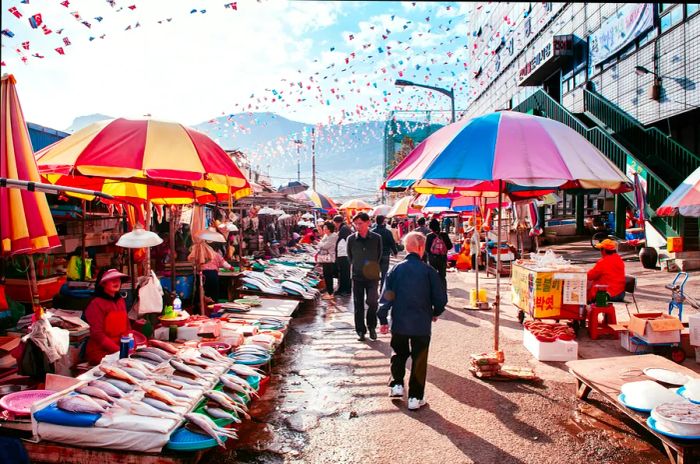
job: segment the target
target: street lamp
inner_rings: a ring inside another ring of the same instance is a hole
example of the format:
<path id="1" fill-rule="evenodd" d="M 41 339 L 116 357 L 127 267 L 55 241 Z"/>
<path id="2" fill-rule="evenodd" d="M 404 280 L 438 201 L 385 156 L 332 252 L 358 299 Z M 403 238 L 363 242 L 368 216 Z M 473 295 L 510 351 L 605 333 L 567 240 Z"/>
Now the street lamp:
<path id="1" fill-rule="evenodd" d="M 655 76 L 660 78 L 658 74 L 642 66 L 635 66 L 635 72 L 638 76 L 642 76 L 648 74 L 652 74 Z"/>
<path id="2" fill-rule="evenodd" d="M 300 147 L 303 143 L 303 141 L 299 139 L 297 139 L 293 141 L 296 144 L 297 148 L 297 156 L 298 160 L 297 165 L 297 181 L 301 182 L 300 181 Z"/>
<path id="3" fill-rule="evenodd" d="M 451 100 L 451 122 L 454 123 L 455 121 L 455 104 L 454 93 L 453 89 L 446 89 L 438 87 L 416 83 L 406 80 L 402 79 L 398 79 L 395 81 L 395 85 L 400 87 L 411 86 L 426 88 L 448 96 Z"/>
<path id="4" fill-rule="evenodd" d="M 642 76 L 647 74 L 651 74 L 654 76 L 654 80 L 648 91 L 649 98 L 656 101 L 660 101 L 661 91 L 661 83 L 662 79 L 659 74 L 646 68 L 642 66 L 635 66 L 635 72 L 638 76 Z"/>

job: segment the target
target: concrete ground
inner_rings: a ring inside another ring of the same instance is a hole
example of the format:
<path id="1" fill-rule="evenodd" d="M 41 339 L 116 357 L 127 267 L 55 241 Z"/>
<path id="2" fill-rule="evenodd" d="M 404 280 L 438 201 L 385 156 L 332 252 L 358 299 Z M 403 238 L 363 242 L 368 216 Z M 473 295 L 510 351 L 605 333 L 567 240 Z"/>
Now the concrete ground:
<path id="1" fill-rule="evenodd" d="M 209 453 L 207 462 L 282 463 L 355 463 L 363 461 L 405 463 L 433 462 L 494 464 L 519 463 L 668 463 L 659 441 L 593 392 L 590 404 L 575 400 L 574 381 L 563 363 L 538 363 L 522 345 L 522 327 L 517 320 L 517 310 L 510 304 L 509 279 L 502 279 L 501 346 L 505 352 L 507 364 L 533 367 L 542 382 L 489 382 L 476 379 L 467 371 L 469 354 L 491 350 L 493 342 L 493 312 L 463 310 L 474 273 L 448 273 L 449 301 L 447 311 L 434 325 L 430 350 L 426 397 L 428 405 L 418 411 L 408 411 L 405 402 L 391 402 L 388 397 L 390 337 L 381 335 L 376 342 L 356 342 L 350 299 L 340 299 L 336 302 L 304 307 L 290 328 L 286 349 L 277 359 L 270 388 L 252 410 L 253 420 L 243 425 L 233 451 Z M 676 275 L 641 268 L 638 262 L 628 261 L 627 272 L 639 276 L 637 298 L 641 311 L 666 309 L 670 292 L 662 287 Z M 616 340 L 590 340 L 584 331 L 579 338 L 579 358 L 627 355 Z M 569 258 L 590 268 L 598 255 L 585 243 L 576 243 L 552 247 Z M 695 274 L 685 291 L 700 296 L 700 275 Z M 494 296 L 495 278 L 482 279 L 482 283 Z M 624 303 L 617 308 L 620 320 L 628 319 Z M 700 372 L 694 359 L 687 359 L 684 365 Z M 688 305 L 684 317 L 692 311 Z"/>

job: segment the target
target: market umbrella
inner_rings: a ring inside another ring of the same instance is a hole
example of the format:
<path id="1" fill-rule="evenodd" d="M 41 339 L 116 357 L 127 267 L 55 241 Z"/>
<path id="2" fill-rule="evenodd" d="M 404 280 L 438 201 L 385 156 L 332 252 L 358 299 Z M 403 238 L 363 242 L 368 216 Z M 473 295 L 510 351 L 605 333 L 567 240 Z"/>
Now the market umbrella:
<path id="1" fill-rule="evenodd" d="M 307 190 L 291 196 L 293 198 L 302 201 L 310 202 L 316 210 L 318 209 L 324 212 L 327 212 L 332 209 L 337 209 L 335 202 L 329 197 L 313 190 Z"/>
<path id="2" fill-rule="evenodd" d="M 290 181 L 285 185 L 278 187 L 277 191 L 280 193 L 289 194 L 296 194 L 307 190 L 309 187 L 308 185 L 302 182 L 296 181 Z"/>
<path id="3" fill-rule="evenodd" d="M 656 211 L 658 216 L 673 216 L 678 214 L 688 217 L 700 217 L 700 168 L 698 168 L 687 178 L 683 182 L 680 186 L 675 189 Z"/>
<path id="4" fill-rule="evenodd" d="M 0 188 L 0 251 L 2 256 L 39 253 L 61 245 L 50 211 L 45 193 L 31 190 L 20 190 L 13 188 Z M 15 86 L 16 81 L 13 75 L 3 75 L 1 82 L 0 125 L 1 129 L 0 152 L 0 177 L 10 179 L 40 182 L 30 138 Z M 30 283 L 34 310 L 37 318 L 41 316 L 41 311 L 36 276 L 33 259 L 29 257 Z"/>
<path id="5" fill-rule="evenodd" d="M 371 217 L 375 217 L 380 215 L 384 216 L 388 216 L 387 215 L 391 209 L 391 207 L 387 205 L 379 205 L 375 207 L 371 211 L 370 215 Z"/>
<path id="6" fill-rule="evenodd" d="M 367 211 L 371 211 L 373 207 L 361 199 L 352 199 L 347 201 L 336 209 L 343 210 Z"/>
<path id="7" fill-rule="evenodd" d="M 545 118 L 516 112 L 505 111 L 463 120 L 444 127 L 423 141 L 390 173 L 382 188 L 400 191 L 410 187 L 420 193 L 444 193 L 464 191 L 498 192 L 499 204 L 503 193 L 509 193 L 510 186 L 517 187 L 518 194 L 531 196 L 539 191 L 551 189 L 592 188 L 607 188 L 615 194 L 632 190 L 631 182 L 617 167 L 583 137 L 562 123 Z M 494 307 L 494 344 L 497 351 L 499 344 L 500 292 L 500 252 L 497 256 L 497 286 Z M 497 236 L 500 243 L 502 230 L 501 212 L 499 207 Z"/>
<path id="8" fill-rule="evenodd" d="M 413 213 L 420 213 L 420 210 L 412 207 L 412 203 L 414 199 L 411 195 L 400 199 L 394 204 L 389 212 L 388 211 L 387 217 L 391 218 L 396 217 L 405 217 Z"/>
<path id="9" fill-rule="evenodd" d="M 231 197 L 238 198 L 250 194 L 250 184 L 231 158 L 218 144 L 202 133 L 179 124 L 152 120 L 131 120 L 121 118 L 94 123 L 63 139 L 37 152 L 36 157 L 40 173 L 50 183 L 100 190 L 119 198 L 127 198 L 166 204 L 198 203 L 202 204 L 214 201 L 228 201 Z"/>

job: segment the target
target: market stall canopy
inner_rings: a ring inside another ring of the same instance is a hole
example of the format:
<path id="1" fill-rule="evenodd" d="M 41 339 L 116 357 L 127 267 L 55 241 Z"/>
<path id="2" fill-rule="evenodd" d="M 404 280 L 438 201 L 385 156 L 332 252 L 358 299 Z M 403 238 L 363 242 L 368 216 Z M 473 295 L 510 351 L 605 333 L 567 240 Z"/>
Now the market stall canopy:
<path id="1" fill-rule="evenodd" d="M 334 201 L 329 197 L 313 190 L 308 190 L 291 196 L 298 200 L 310 202 L 314 208 L 326 212 L 332 209 L 338 209 Z"/>
<path id="2" fill-rule="evenodd" d="M 391 210 L 391 206 L 385 205 L 379 205 L 375 207 L 374 207 L 370 214 L 371 217 L 375 217 L 380 215 L 383 216 L 387 216 L 387 215 Z"/>
<path id="3" fill-rule="evenodd" d="M 421 193 L 443 193 L 465 191 L 498 192 L 500 180 L 504 182 L 506 192 L 510 193 L 508 186 L 516 186 L 520 196 L 531 196 L 535 193 L 553 189 L 590 188 L 605 188 L 617 193 L 633 190 L 631 182 L 613 163 L 578 133 L 561 123 L 550 119 L 516 112 L 503 111 L 457 122 L 444 127 L 423 141 L 390 173 L 382 188 L 400 191 L 410 187 Z"/>
<path id="4" fill-rule="evenodd" d="M 278 193 L 292 194 L 296 194 L 307 190 L 309 187 L 308 185 L 302 182 L 296 181 L 292 181 L 284 185 L 277 188 Z"/>
<path id="5" fill-rule="evenodd" d="M 50 183 L 102 190 L 116 197 L 133 198 L 171 204 L 196 201 L 200 203 L 228 200 L 231 196 L 238 198 L 250 194 L 250 184 L 228 154 L 217 144 L 203 133 L 176 123 L 151 120 L 130 120 L 121 118 L 96 122 L 38 152 L 36 156 L 40 174 Z M 183 194 L 183 189 L 191 191 Z"/>
<path id="6" fill-rule="evenodd" d="M 673 216 L 678 214 L 688 217 L 700 217 L 700 168 L 698 168 L 687 178 L 683 182 L 678 188 L 676 188 L 657 210 L 658 216 Z"/>
<path id="7" fill-rule="evenodd" d="M 336 209 L 343 210 L 369 211 L 372 210 L 372 206 L 367 203 L 361 199 L 352 199 L 344 203 Z"/>
<path id="8" fill-rule="evenodd" d="M 397 217 L 406 217 L 413 214 L 421 214 L 421 211 L 417 209 L 412 207 L 412 203 L 414 199 L 412 196 L 408 196 L 402 198 L 396 202 L 386 216 L 390 218 Z"/>
<path id="9" fill-rule="evenodd" d="M 0 249 L 2 256 L 45 252 L 54 247 L 61 246 L 46 198 L 43 192 L 2 187 L 0 191 Z M 0 153 L 0 177 L 10 179 L 34 182 L 41 182 L 26 124 L 15 87 L 16 81 L 13 75 L 3 75 L 1 82 L 1 96 L 0 121 L 1 130 Z"/>

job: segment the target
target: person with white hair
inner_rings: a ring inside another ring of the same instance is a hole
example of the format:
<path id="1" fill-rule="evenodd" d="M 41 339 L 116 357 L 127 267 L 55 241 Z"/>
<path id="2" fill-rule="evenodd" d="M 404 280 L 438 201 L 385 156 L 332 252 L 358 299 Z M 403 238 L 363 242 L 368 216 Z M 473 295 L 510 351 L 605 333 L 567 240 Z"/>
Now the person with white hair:
<path id="1" fill-rule="evenodd" d="M 447 294 L 437 271 L 422 260 L 426 250 L 426 237 L 418 231 L 405 235 L 404 244 L 408 254 L 404 260 L 393 267 L 387 276 L 377 315 L 381 324 L 380 333 L 385 334 L 389 332 L 388 314 L 391 310 L 391 346 L 394 353 L 391 358 L 390 398 L 401 399 L 404 394 L 404 379 L 407 359 L 411 357 L 412 361 L 408 395 L 408 409 L 415 410 L 426 404 L 424 397 L 427 369 L 427 362 L 432 323 L 444 312 L 447 301 Z"/>

